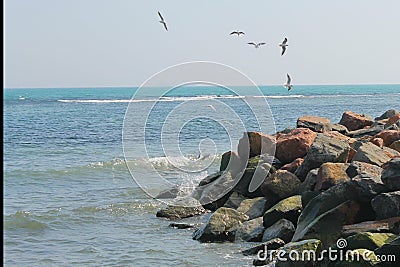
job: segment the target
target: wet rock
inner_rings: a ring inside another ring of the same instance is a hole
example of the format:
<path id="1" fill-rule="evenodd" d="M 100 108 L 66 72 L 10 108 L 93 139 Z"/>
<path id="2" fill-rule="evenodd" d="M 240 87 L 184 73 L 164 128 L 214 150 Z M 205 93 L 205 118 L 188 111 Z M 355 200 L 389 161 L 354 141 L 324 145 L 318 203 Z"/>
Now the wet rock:
<path id="1" fill-rule="evenodd" d="M 328 162 L 338 163 L 341 162 L 343 163 L 347 161 L 349 154 L 350 148 L 348 143 L 344 141 L 333 138 L 322 134 L 318 134 L 317 138 L 316 138 L 305 156 L 303 164 L 297 169 L 295 173 L 298 178 L 303 181 L 307 174 L 310 170 L 315 168 L 319 168 L 321 164 Z"/>
<path id="2" fill-rule="evenodd" d="M 169 227 L 180 229 L 189 229 L 197 227 L 193 224 L 183 223 L 171 223 L 170 222 Z"/>
<path id="3" fill-rule="evenodd" d="M 223 173 L 222 171 L 218 172 L 217 172 L 207 176 L 199 182 L 199 186 L 203 186 L 211 183 L 218 179 Z"/>
<path id="4" fill-rule="evenodd" d="M 304 116 L 297 119 L 297 127 L 300 128 L 306 128 L 310 129 L 315 132 L 320 132 L 331 131 L 332 127 L 329 119 L 321 117 L 315 116 Z"/>
<path id="5" fill-rule="evenodd" d="M 175 188 L 168 189 L 161 192 L 154 198 L 159 199 L 173 199 L 177 197 L 182 193 L 183 193 L 181 189 L 178 187 L 173 187 Z"/>
<path id="6" fill-rule="evenodd" d="M 249 198 L 252 198 L 264 196 L 261 190 L 261 185 L 267 176 L 270 172 L 270 171 L 274 169 L 270 164 L 266 163 L 262 163 L 261 165 L 253 167 L 254 166 L 247 167 L 243 172 L 238 174 L 234 179 L 239 182 L 233 187 L 232 192 L 237 192 Z"/>
<path id="7" fill-rule="evenodd" d="M 390 233 L 376 233 L 364 232 L 362 233 L 358 233 L 347 238 L 346 237 L 347 242 L 347 246 L 346 249 L 352 249 L 350 250 L 361 248 L 369 249 L 370 250 L 374 250 L 384 245 L 384 244 L 388 244 L 394 240 L 397 236 L 397 235 Z"/>
<path id="8" fill-rule="evenodd" d="M 350 111 L 346 111 L 342 116 L 341 120 L 340 120 L 339 124 L 346 126 L 349 131 L 353 131 L 356 130 L 361 129 L 367 126 L 371 126 L 374 122 L 374 121 L 370 116 L 363 114 L 358 114 Z"/>
<path id="9" fill-rule="evenodd" d="M 317 191 L 325 190 L 333 186 L 338 183 L 339 183 L 351 180 L 350 179 L 347 174 L 346 171 L 348 164 L 342 163 L 325 163 L 320 166 L 320 167 L 317 174 L 315 188 L 314 190 Z"/>
<path id="10" fill-rule="evenodd" d="M 275 223 L 271 226 L 265 229 L 264 232 L 262 239 L 263 242 L 276 238 L 279 238 L 286 242 L 290 241 L 294 233 L 295 229 L 295 227 L 291 221 L 284 219 L 280 219 Z"/>
<path id="11" fill-rule="evenodd" d="M 201 242 L 213 242 L 234 241 L 235 237 L 235 232 L 244 222 L 248 220 L 248 216 L 237 211 L 233 209 L 221 207 L 212 214 L 207 222 L 202 225 L 198 230 L 193 233 L 193 239 L 197 240 Z"/>
<path id="12" fill-rule="evenodd" d="M 298 158 L 296 159 L 290 163 L 286 164 L 279 169 L 282 170 L 286 170 L 292 173 L 294 173 L 301 164 L 303 163 L 304 159 L 302 158 Z"/>
<path id="13" fill-rule="evenodd" d="M 261 187 L 261 190 L 265 196 L 269 196 L 271 194 L 278 196 L 281 199 L 297 194 L 299 187 L 301 183 L 299 179 L 292 173 L 288 171 L 284 170 L 278 170 L 267 177 Z"/>
<path id="14" fill-rule="evenodd" d="M 386 154 L 384 150 L 371 143 L 363 143 L 358 149 L 356 153 L 353 158 L 353 161 L 358 161 L 365 162 L 379 166 L 380 166 L 387 162 L 392 158 Z"/>
<path id="15" fill-rule="evenodd" d="M 282 200 L 266 211 L 263 217 L 263 224 L 265 228 L 272 226 L 276 222 L 281 219 L 286 219 L 290 221 L 296 225 L 299 216 L 302 209 L 301 196 L 297 195 Z"/>
<path id="16" fill-rule="evenodd" d="M 400 221 L 400 217 L 393 217 L 387 219 L 375 221 L 367 221 L 355 224 L 348 225 L 344 225 L 342 230 L 342 234 L 345 236 L 349 236 L 357 233 L 370 232 L 390 232 L 395 234 L 399 234 L 398 229 L 399 231 Z"/>
<path id="17" fill-rule="evenodd" d="M 255 218 L 263 216 L 266 210 L 267 204 L 267 199 L 264 197 L 257 197 L 259 198 L 247 199 L 243 200 L 237 209 L 237 211 L 238 211 L 247 215 L 249 218 L 251 220 Z"/>
<path id="18" fill-rule="evenodd" d="M 383 141 L 383 145 L 385 146 L 389 146 L 394 142 L 400 140 L 400 131 L 394 130 L 385 130 L 374 136 L 374 138 L 381 138 Z"/>
<path id="19" fill-rule="evenodd" d="M 186 218 L 191 217 L 197 215 L 205 214 L 207 212 L 196 199 L 184 199 L 183 200 L 179 200 L 175 201 L 174 205 L 170 205 L 158 211 L 156 214 L 157 217 L 162 217 L 173 220 Z M 189 202 L 190 206 L 187 206 Z"/>
<path id="20" fill-rule="evenodd" d="M 298 128 L 293 130 L 287 134 L 277 134 L 276 141 L 276 152 L 275 156 L 283 163 L 289 163 L 297 158 L 301 158 L 305 156 L 308 150 L 316 137 L 316 133 L 315 133 L 309 129 L 305 128 Z"/>
<path id="21" fill-rule="evenodd" d="M 371 203 L 372 207 L 376 214 L 378 220 L 381 219 L 385 219 L 387 218 L 400 216 L 400 191 L 396 191 L 394 192 L 384 193 L 380 194 L 374 198 L 372 199 Z"/>
<path id="22" fill-rule="evenodd" d="M 261 250 L 264 254 L 265 251 L 265 248 L 267 248 L 267 250 L 275 250 L 285 245 L 285 243 L 282 239 L 278 238 L 274 238 L 274 239 L 269 240 L 251 248 L 242 251 L 243 256 L 255 255 L 259 253 Z"/>
<path id="23" fill-rule="evenodd" d="M 262 223 L 263 221 L 263 217 L 259 217 L 245 222 L 236 230 L 235 239 L 237 241 L 257 242 L 261 242 L 263 236 L 264 230 L 264 228 Z"/>
<path id="24" fill-rule="evenodd" d="M 317 168 L 309 171 L 305 179 L 302 183 L 299 188 L 299 192 L 309 191 L 313 191 L 314 190 L 317 179 L 319 168 Z"/>
<path id="25" fill-rule="evenodd" d="M 276 141 L 274 136 L 266 134 L 259 132 L 245 132 L 243 136 L 239 141 L 238 148 L 238 154 L 241 159 L 246 159 L 250 158 L 264 154 L 275 155 L 275 145 Z"/>
<path id="26" fill-rule="evenodd" d="M 221 158 L 220 169 L 220 171 L 224 171 L 228 168 L 231 172 L 236 173 L 240 172 L 244 167 L 245 163 L 241 161 L 237 152 L 229 151 L 223 154 Z"/>
<path id="27" fill-rule="evenodd" d="M 385 185 L 392 191 L 396 191 L 400 190 L 400 158 L 394 158 L 385 165 L 385 169 L 382 173 L 382 180 Z"/>

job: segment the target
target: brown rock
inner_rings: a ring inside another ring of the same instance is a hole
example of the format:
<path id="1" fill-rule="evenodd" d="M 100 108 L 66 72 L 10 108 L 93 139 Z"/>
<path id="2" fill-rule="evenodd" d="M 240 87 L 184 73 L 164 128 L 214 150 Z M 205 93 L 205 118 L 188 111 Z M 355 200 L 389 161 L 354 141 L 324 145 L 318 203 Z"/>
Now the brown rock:
<path id="1" fill-rule="evenodd" d="M 374 122 L 370 117 L 363 114 L 358 114 L 351 111 L 346 111 L 342 116 L 340 122 L 338 123 L 347 127 L 349 131 L 352 131 L 364 128 L 367 126 L 371 126 Z"/>
<path id="2" fill-rule="evenodd" d="M 316 180 L 316 184 L 314 190 L 317 191 L 325 190 L 329 188 L 338 183 L 339 183 L 351 180 L 350 179 L 347 174 L 346 171 L 348 164 L 344 163 L 324 163 L 319 168 Z"/>
<path id="3" fill-rule="evenodd" d="M 382 138 L 378 138 L 377 137 L 373 138 L 369 141 L 372 143 L 381 148 L 382 148 L 384 144 L 384 140 Z"/>
<path id="4" fill-rule="evenodd" d="M 315 116 L 304 116 L 297 119 L 297 127 L 300 128 L 307 128 L 312 130 L 316 132 L 322 132 L 329 131 L 333 128 L 332 127 L 329 119 L 321 117 Z"/>
<path id="5" fill-rule="evenodd" d="M 301 158 L 306 155 L 308 150 L 312 144 L 317 135 L 309 129 L 305 128 L 298 128 L 293 130 L 288 134 L 277 134 L 276 153 L 276 157 L 283 163 L 289 163 L 297 158 Z"/>
<path id="6" fill-rule="evenodd" d="M 393 142 L 390 146 L 390 148 L 399 152 L 400 152 L 400 140 Z"/>
<path id="7" fill-rule="evenodd" d="M 238 153 L 240 158 L 244 160 L 257 156 L 264 154 L 274 155 L 275 151 L 275 143 L 276 141 L 274 136 L 266 134 L 259 132 L 245 132 L 243 136 L 239 141 L 238 148 Z"/>
<path id="8" fill-rule="evenodd" d="M 280 168 L 280 170 L 286 170 L 290 172 L 294 173 L 299 166 L 303 163 L 304 159 L 302 158 L 298 158 L 296 159 L 292 162 L 285 165 Z"/>
<path id="9" fill-rule="evenodd" d="M 385 130 L 374 136 L 374 138 L 379 138 L 383 139 L 383 144 L 388 147 L 389 146 L 394 142 L 400 140 L 400 131 L 396 130 Z"/>
<path id="10" fill-rule="evenodd" d="M 394 124 L 400 120 L 400 113 L 397 113 L 397 114 L 389 118 L 386 123 L 387 125 L 391 125 Z"/>

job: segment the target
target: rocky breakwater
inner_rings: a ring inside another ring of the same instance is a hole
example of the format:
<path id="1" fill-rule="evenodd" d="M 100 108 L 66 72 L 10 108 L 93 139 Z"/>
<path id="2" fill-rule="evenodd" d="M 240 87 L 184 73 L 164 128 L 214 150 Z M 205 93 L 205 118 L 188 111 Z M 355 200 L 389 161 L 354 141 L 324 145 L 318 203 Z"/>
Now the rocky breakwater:
<path id="1" fill-rule="evenodd" d="M 238 150 L 226 152 L 222 157 L 220 171 L 203 179 L 192 195 L 193 201 L 197 201 L 197 206 L 185 209 L 170 207 L 160 211 L 157 215 L 176 220 L 180 218 L 207 213 L 201 217 L 203 222 L 193 233 L 193 239 L 203 242 L 241 242 L 246 245 L 253 244 L 251 248 L 243 251 L 243 255 L 255 255 L 253 265 L 288 266 L 359 266 L 400 266 L 400 256 L 400 113 L 394 110 L 390 110 L 374 120 L 369 116 L 348 111 L 344 113 L 339 123 L 333 125 L 328 119 L 314 116 L 305 116 L 298 119 L 297 128 L 288 130 L 272 135 L 254 132 L 245 133 L 239 144 Z M 339 260 L 320 256 L 322 251 L 332 248 L 352 254 L 363 253 L 368 256 L 359 260 L 349 257 Z M 301 257 L 303 251 L 318 256 L 305 259 Z M 381 260 L 394 254 L 396 263 Z"/>

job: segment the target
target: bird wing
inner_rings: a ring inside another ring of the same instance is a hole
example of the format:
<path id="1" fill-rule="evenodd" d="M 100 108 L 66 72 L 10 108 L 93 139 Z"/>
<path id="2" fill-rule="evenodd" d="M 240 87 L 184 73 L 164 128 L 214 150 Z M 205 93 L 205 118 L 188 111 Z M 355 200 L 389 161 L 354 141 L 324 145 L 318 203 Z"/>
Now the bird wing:
<path id="1" fill-rule="evenodd" d="M 164 19 L 159 11 L 158 10 L 158 14 L 162 21 L 164 21 Z"/>
<path id="2" fill-rule="evenodd" d="M 238 33 L 240 35 L 241 34 L 245 35 L 245 33 L 241 31 Z"/>
<path id="3" fill-rule="evenodd" d="M 285 52 L 286 51 L 286 47 L 284 46 L 282 46 L 282 51 L 281 55 L 283 55 Z"/>
<path id="4" fill-rule="evenodd" d="M 256 46 L 256 44 L 252 42 L 247 43 L 250 45 L 252 45 Z"/>
<path id="5" fill-rule="evenodd" d="M 287 84 L 290 85 L 291 81 L 291 76 L 290 78 L 289 74 L 287 74 Z"/>
<path id="6" fill-rule="evenodd" d="M 283 42 L 282 43 L 282 44 L 286 44 L 288 40 L 286 39 L 288 38 L 284 38 Z"/>
<path id="7" fill-rule="evenodd" d="M 234 31 L 230 33 L 230 35 L 234 34 L 238 34 L 238 32 L 236 31 Z"/>
<path id="8" fill-rule="evenodd" d="M 163 23 L 164 27 L 168 32 L 167 24 L 164 22 Z"/>
<path id="9" fill-rule="evenodd" d="M 265 45 L 267 43 L 262 42 L 260 43 L 257 44 L 259 45 Z"/>

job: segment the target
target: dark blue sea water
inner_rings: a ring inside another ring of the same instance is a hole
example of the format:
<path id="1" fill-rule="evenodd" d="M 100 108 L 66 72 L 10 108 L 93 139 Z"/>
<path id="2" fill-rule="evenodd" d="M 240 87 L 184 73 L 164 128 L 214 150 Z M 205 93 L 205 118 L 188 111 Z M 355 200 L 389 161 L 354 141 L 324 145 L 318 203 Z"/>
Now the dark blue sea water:
<path id="1" fill-rule="evenodd" d="M 297 117 L 304 115 L 316 115 L 326 117 L 335 123 L 339 121 L 342 114 L 346 110 L 378 116 L 388 109 L 400 109 L 400 85 L 334 85 L 328 86 L 296 86 L 289 92 L 280 86 L 260 87 L 264 97 L 252 98 L 245 87 L 234 89 L 241 92 L 239 96 L 223 88 L 207 86 L 196 86 L 179 88 L 158 99 L 161 88 L 146 88 L 139 99 L 130 100 L 138 88 L 81 88 L 5 89 L 3 94 L 4 146 L 4 261 L 6 266 L 74 266 L 246 266 L 251 264 L 251 258 L 242 256 L 239 252 L 247 244 L 201 244 L 191 239 L 192 230 L 176 230 L 168 227 L 169 222 L 155 217 L 155 213 L 163 204 L 151 199 L 135 182 L 128 170 L 124 155 L 137 181 L 152 180 L 151 175 L 146 170 L 149 165 L 167 179 L 192 184 L 217 168 L 220 154 L 231 148 L 229 126 L 236 123 L 235 118 L 242 122 L 246 130 L 261 130 L 257 119 L 266 119 L 266 132 L 272 132 L 296 125 Z M 167 148 L 176 145 L 187 160 L 180 163 L 189 169 L 193 167 L 197 171 L 191 172 L 175 168 L 180 158 L 172 148 L 172 158 L 166 158 Z M 141 151 L 139 146 L 144 139 L 146 152 Z M 258 110 L 261 117 L 254 118 L 252 110 Z M 230 107 L 230 112 L 225 111 L 217 103 Z M 235 139 L 243 133 L 238 132 L 232 135 Z M 246 105 L 246 100 L 251 100 L 251 106 Z M 149 114 L 148 105 L 154 105 Z"/>

